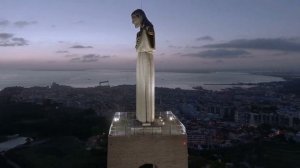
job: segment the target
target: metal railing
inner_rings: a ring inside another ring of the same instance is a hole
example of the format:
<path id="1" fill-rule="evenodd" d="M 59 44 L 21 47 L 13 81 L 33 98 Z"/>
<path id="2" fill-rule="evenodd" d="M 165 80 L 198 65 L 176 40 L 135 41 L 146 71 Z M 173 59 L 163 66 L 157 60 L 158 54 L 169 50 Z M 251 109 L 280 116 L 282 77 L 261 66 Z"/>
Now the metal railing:
<path id="1" fill-rule="evenodd" d="M 123 136 L 144 135 L 179 135 L 186 134 L 186 130 L 184 126 L 171 111 L 164 111 L 166 112 L 161 112 L 155 117 L 155 121 L 149 126 L 143 126 L 140 122 L 136 120 L 135 116 L 135 112 L 116 112 L 113 119 L 109 132 L 109 136 Z"/>

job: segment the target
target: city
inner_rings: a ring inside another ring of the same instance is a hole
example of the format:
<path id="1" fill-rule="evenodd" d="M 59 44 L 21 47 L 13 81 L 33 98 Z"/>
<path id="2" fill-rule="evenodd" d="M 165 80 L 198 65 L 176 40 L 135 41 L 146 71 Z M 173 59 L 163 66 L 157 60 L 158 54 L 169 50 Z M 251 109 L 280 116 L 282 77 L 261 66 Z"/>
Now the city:
<path id="1" fill-rule="evenodd" d="M 282 136 L 284 143 L 296 143 L 295 150 L 299 149 L 300 135 L 300 108 L 299 87 L 300 80 L 297 78 L 288 78 L 286 81 L 280 82 L 261 83 L 255 86 L 247 88 L 234 87 L 218 91 L 205 90 L 198 86 L 193 90 L 183 90 L 179 88 L 174 89 L 158 87 L 156 89 L 156 113 L 164 111 L 172 111 L 182 122 L 185 125 L 188 137 L 187 145 L 189 149 L 190 155 L 205 156 L 205 152 L 218 151 L 251 145 L 258 143 L 264 143 L 271 142 Z M 74 88 L 53 83 L 47 87 L 33 87 L 29 88 L 15 87 L 4 88 L 0 93 L 0 100 L 2 105 L 8 102 L 21 103 L 28 103 L 46 106 L 51 106 L 55 109 L 66 108 L 71 108 L 94 111 L 96 115 L 110 121 L 116 111 L 134 111 L 135 105 L 135 85 L 123 85 L 111 87 L 109 85 L 86 88 Z M 101 136 L 101 131 L 94 137 L 94 141 L 89 140 L 91 146 L 95 148 Z M 237 163 L 228 162 L 222 157 L 218 155 L 218 162 L 229 166 Z M 242 163 L 251 167 L 254 164 L 246 160 Z M 107 135 L 107 130 L 102 132 Z"/>

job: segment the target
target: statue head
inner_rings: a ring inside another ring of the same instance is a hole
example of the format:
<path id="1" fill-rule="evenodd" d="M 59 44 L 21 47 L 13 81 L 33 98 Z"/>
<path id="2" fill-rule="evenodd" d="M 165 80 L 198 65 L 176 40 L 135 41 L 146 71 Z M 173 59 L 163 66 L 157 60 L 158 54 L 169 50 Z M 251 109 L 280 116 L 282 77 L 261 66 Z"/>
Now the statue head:
<path id="1" fill-rule="evenodd" d="M 132 18 L 132 22 L 135 26 L 135 28 L 139 28 L 138 27 L 142 28 L 144 26 L 153 26 L 151 22 L 150 22 L 146 16 L 145 12 L 141 9 L 136 9 L 136 10 L 132 12 L 131 16 Z"/>

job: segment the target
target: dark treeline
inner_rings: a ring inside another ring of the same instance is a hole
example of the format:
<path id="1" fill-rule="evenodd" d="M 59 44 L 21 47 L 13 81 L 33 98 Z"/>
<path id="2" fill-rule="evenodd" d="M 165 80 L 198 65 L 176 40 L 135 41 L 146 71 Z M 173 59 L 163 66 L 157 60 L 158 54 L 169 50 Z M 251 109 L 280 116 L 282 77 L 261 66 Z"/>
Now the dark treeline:
<path id="1" fill-rule="evenodd" d="M 40 105 L 29 103 L 24 103 L 7 102 L 3 103 L 0 103 L 0 135 L 7 135 L 14 134 L 18 133 L 24 136 L 36 137 L 67 136 L 75 136 L 81 139 L 87 138 L 93 135 L 101 134 L 108 131 L 109 126 L 109 122 L 103 117 L 98 117 L 94 111 L 90 109 L 84 110 L 73 108 L 65 107 L 61 107 L 54 103 L 47 103 Z"/>
<path id="2" fill-rule="evenodd" d="M 5 157 L 11 160 L 12 160 L 23 168 L 38 168 L 42 167 L 47 168 L 81 168 L 85 167 L 94 168 L 99 168 L 106 167 L 106 156 L 107 134 L 109 127 L 109 123 L 106 118 L 97 116 L 93 110 L 89 109 L 84 110 L 74 108 L 64 107 L 50 101 L 46 101 L 43 105 L 28 103 L 18 103 L 10 101 L 0 102 L 0 137 L 4 137 L 7 135 L 19 134 L 21 136 L 31 137 L 35 140 L 31 143 L 11 150 L 5 153 L 5 156 L 0 155 L 0 168 L 11 168 L 12 166 L 6 161 Z M 94 137 L 98 137 L 97 148 L 86 150 L 87 146 L 86 143 L 90 137 Z"/>
<path id="3" fill-rule="evenodd" d="M 293 79 L 288 79 L 287 78 L 288 82 L 284 82 L 282 86 L 282 87 L 279 88 L 279 90 L 281 93 L 288 94 L 294 94 L 299 97 L 300 97 L 300 78 L 291 78 Z"/>

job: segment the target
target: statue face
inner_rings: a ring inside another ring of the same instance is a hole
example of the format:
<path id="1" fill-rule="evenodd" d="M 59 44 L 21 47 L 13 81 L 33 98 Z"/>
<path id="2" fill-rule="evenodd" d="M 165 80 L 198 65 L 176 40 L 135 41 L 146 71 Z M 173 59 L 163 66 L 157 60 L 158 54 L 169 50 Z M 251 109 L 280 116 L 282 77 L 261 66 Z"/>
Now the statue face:
<path id="1" fill-rule="evenodd" d="M 141 17 L 136 15 L 132 15 L 132 23 L 134 24 L 135 28 L 137 28 L 141 26 L 141 22 L 142 18 Z"/>

